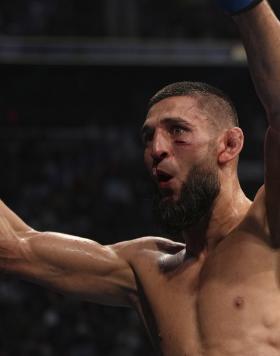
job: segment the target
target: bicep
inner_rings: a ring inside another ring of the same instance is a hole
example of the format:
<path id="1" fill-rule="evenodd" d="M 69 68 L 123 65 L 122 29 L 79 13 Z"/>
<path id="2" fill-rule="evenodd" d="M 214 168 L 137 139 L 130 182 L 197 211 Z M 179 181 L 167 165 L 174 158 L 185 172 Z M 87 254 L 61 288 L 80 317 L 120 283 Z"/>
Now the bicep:
<path id="1" fill-rule="evenodd" d="M 26 238 L 21 239 L 20 246 L 22 257 L 17 264 L 15 272 L 24 278 L 64 293 L 78 297 L 79 299 L 92 301 L 97 303 L 115 305 L 130 305 L 130 295 L 135 292 L 135 284 L 133 272 L 129 264 L 122 255 L 122 246 L 117 245 L 107 246 L 103 246 L 96 242 L 90 240 L 68 235 L 50 232 L 34 232 Z"/>
<path id="2" fill-rule="evenodd" d="M 269 226 L 271 234 L 273 239 L 277 241 L 277 245 L 280 245 L 280 132 L 270 127 L 269 127 L 266 134 L 265 143 L 265 193 L 267 216 Z"/>

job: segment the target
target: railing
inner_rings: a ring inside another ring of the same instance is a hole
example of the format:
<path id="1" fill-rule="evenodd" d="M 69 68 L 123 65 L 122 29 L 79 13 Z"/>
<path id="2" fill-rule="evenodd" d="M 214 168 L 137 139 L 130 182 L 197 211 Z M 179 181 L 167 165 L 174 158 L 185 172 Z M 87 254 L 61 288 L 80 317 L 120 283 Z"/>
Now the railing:
<path id="1" fill-rule="evenodd" d="M 178 66 L 185 65 L 214 65 L 226 65 L 233 66 L 246 64 L 246 56 L 241 44 L 237 42 L 203 41 L 193 41 L 171 40 L 167 41 L 153 40 L 112 40 L 55 38 L 21 37 L 10 37 L 2 36 L 0 39 L 0 63 L 14 63 L 66 65 L 139 65 L 143 66 L 166 65 Z"/>

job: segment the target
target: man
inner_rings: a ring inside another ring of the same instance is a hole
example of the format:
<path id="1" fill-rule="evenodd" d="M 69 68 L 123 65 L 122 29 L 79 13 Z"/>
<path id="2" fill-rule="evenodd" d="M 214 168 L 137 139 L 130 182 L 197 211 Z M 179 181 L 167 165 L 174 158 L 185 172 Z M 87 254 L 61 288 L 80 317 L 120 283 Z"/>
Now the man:
<path id="1" fill-rule="evenodd" d="M 158 214 L 169 229 L 183 236 L 186 244 L 182 244 L 158 237 L 146 237 L 109 246 L 102 246 L 93 241 L 56 233 L 34 231 L 2 203 L 0 225 L 0 264 L 2 269 L 50 288 L 77 296 L 82 299 L 105 304 L 131 306 L 137 311 L 147 330 L 156 349 L 164 355 L 173 356 L 191 355 L 196 356 L 271 356 L 280 355 L 280 255 L 278 250 L 280 243 L 279 195 L 280 187 L 280 168 L 278 160 L 280 149 L 280 25 L 266 1 L 228 1 L 221 2 L 227 11 L 237 13 L 234 18 L 240 30 L 248 54 L 249 64 L 256 88 L 266 110 L 269 125 L 265 145 L 265 186 L 260 189 L 253 203 L 249 201 L 240 188 L 236 171 L 238 156 L 243 144 L 243 135 L 241 129 L 237 127 L 236 114 L 230 101 L 216 89 L 200 83 L 178 83 L 165 88 L 153 97 L 143 129 L 143 138 L 145 145 L 145 162 L 158 189 Z"/>

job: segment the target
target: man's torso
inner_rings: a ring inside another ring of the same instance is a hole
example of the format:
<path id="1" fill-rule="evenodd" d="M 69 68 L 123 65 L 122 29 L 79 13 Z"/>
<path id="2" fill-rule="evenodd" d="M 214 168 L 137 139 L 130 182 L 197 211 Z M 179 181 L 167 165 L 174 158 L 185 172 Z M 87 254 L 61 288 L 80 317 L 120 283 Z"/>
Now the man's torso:
<path id="1" fill-rule="evenodd" d="M 158 250 L 142 250 L 138 252 L 133 261 L 133 267 L 138 280 L 139 297 L 135 302 L 135 306 L 140 316 L 148 329 L 154 342 L 164 355 L 173 356 L 241 356 L 269 356 L 280 355 L 280 294 L 279 290 L 280 276 L 280 259 L 278 251 L 270 247 L 269 236 L 266 226 L 264 210 L 262 198 L 258 198 L 253 204 L 249 212 L 242 223 L 228 236 L 221 242 L 211 254 L 202 254 L 198 259 L 186 258 L 185 250 L 172 252 L 168 242 L 158 243 Z"/>

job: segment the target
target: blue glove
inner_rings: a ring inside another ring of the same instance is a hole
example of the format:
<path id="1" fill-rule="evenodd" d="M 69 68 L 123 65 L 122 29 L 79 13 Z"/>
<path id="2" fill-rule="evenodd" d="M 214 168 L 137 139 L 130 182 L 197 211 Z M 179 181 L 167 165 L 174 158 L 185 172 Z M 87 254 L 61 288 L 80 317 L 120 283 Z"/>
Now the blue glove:
<path id="1" fill-rule="evenodd" d="M 217 0 L 219 6 L 228 13 L 232 15 L 235 15 L 247 10 L 255 6 L 263 0 Z"/>

